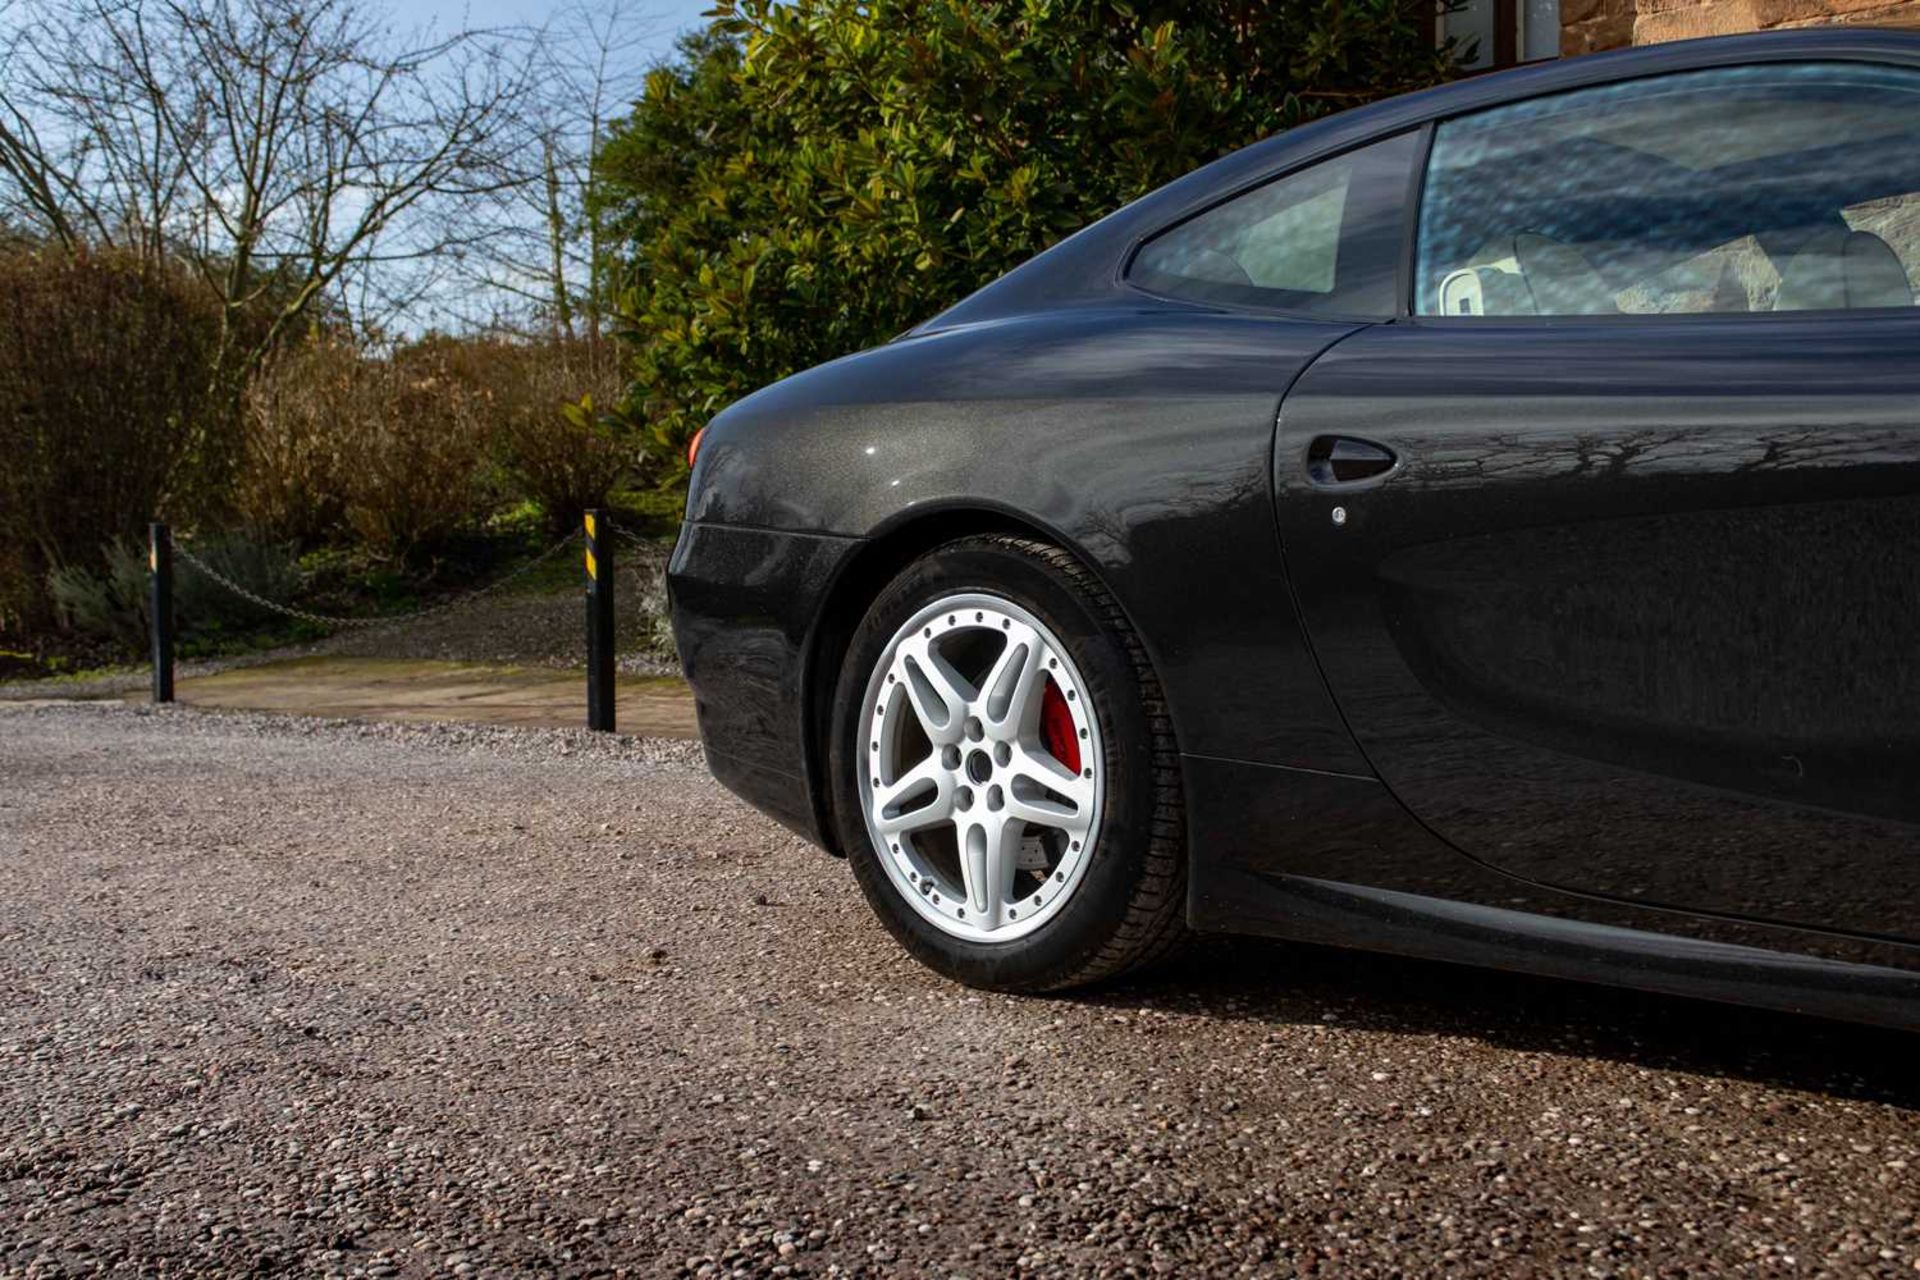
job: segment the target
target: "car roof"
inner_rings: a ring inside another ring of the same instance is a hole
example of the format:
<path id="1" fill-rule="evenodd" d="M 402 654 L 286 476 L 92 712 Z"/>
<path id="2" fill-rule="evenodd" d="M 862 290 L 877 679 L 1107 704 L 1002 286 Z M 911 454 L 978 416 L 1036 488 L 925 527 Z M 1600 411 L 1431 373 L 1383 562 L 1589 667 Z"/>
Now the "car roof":
<path id="1" fill-rule="evenodd" d="M 1439 119 L 1563 91 L 1675 72 L 1773 62 L 1854 61 L 1920 66 L 1920 32 L 1854 27 L 1829 27 L 1717 37 L 1630 48 L 1477 75 L 1331 115 L 1241 148 L 1150 193 L 1071 236 L 913 330 L 916 335 L 1038 310 L 1112 302 L 1123 297 L 1117 284 L 1118 268 L 1140 239 L 1240 189 L 1257 184 L 1286 169 Z"/>

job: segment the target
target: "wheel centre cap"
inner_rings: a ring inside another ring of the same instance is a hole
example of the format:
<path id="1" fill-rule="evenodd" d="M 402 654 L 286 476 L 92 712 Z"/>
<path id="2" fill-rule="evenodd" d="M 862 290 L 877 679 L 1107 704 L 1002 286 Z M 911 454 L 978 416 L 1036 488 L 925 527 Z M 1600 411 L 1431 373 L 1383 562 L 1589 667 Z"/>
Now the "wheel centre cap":
<path id="1" fill-rule="evenodd" d="M 966 760 L 966 774 L 975 783 L 986 783 L 993 774 L 992 760 L 985 751 L 973 751 Z"/>

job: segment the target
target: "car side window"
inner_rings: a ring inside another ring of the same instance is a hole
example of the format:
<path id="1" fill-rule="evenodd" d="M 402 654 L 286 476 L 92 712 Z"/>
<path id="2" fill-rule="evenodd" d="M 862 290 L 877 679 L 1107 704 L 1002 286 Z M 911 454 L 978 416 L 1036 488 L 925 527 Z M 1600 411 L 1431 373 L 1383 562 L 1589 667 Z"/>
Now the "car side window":
<path id="1" fill-rule="evenodd" d="M 1242 193 L 1156 235 L 1141 246 L 1126 271 L 1129 281 L 1156 292 L 1201 301 L 1340 315 L 1388 317 L 1395 313 L 1397 268 L 1406 208 L 1405 194 L 1415 151 L 1415 135 L 1403 134 L 1324 161 Z"/>
<path id="2" fill-rule="evenodd" d="M 1872 65 L 1803 63 L 1719 69 L 1650 78 L 1525 101 L 1440 124 L 1431 150 L 1417 231 L 1415 312 L 1427 316 L 1658 314 L 1864 309 L 1914 306 L 1920 293 L 1920 72 Z"/>

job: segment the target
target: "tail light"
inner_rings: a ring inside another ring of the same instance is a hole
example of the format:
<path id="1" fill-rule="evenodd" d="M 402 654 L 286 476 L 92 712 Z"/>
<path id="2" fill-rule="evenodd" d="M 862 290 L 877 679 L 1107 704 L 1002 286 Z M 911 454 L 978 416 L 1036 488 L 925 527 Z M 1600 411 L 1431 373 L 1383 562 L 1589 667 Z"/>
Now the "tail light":
<path id="1" fill-rule="evenodd" d="M 693 436 L 689 443 L 687 451 L 687 459 L 690 470 L 696 462 L 707 428 L 703 425 Z"/>

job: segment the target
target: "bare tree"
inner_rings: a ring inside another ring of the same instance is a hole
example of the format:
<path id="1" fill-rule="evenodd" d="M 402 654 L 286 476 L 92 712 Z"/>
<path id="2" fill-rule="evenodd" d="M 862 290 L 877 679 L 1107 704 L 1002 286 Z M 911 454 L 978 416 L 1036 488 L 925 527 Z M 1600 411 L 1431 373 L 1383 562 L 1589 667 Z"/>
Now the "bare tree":
<path id="1" fill-rule="evenodd" d="M 185 261 L 222 302 L 224 324 L 213 376 L 219 386 L 235 389 L 280 341 L 330 308 L 351 308 L 363 328 L 375 327 L 418 300 L 457 259 L 503 229 L 462 214 L 481 202 L 502 200 L 539 179 L 526 160 L 529 89 L 542 47 L 520 33 L 468 32 L 403 39 L 358 0 L 22 0 L 0 59 L 0 215 L 62 244 L 98 243 Z"/>
<path id="2" fill-rule="evenodd" d="M 529 34 L 536 87 L 524 104 L 525 129 L 538 170 L 536 179 L 503 191 L 493 207 L 496 233 L 472 260 L 479 297 L 514 300 L 540 333 L 562 339 L 595 342 L 602 334 L 607 305 L 601 219 L 594 196 L 593 158 L 610 117 L 639 95 L 647 70 L 639 51 L 658 26 L 654 19 L 631 0 L 578 0 L 556 13 L 546 27 Z"/>

